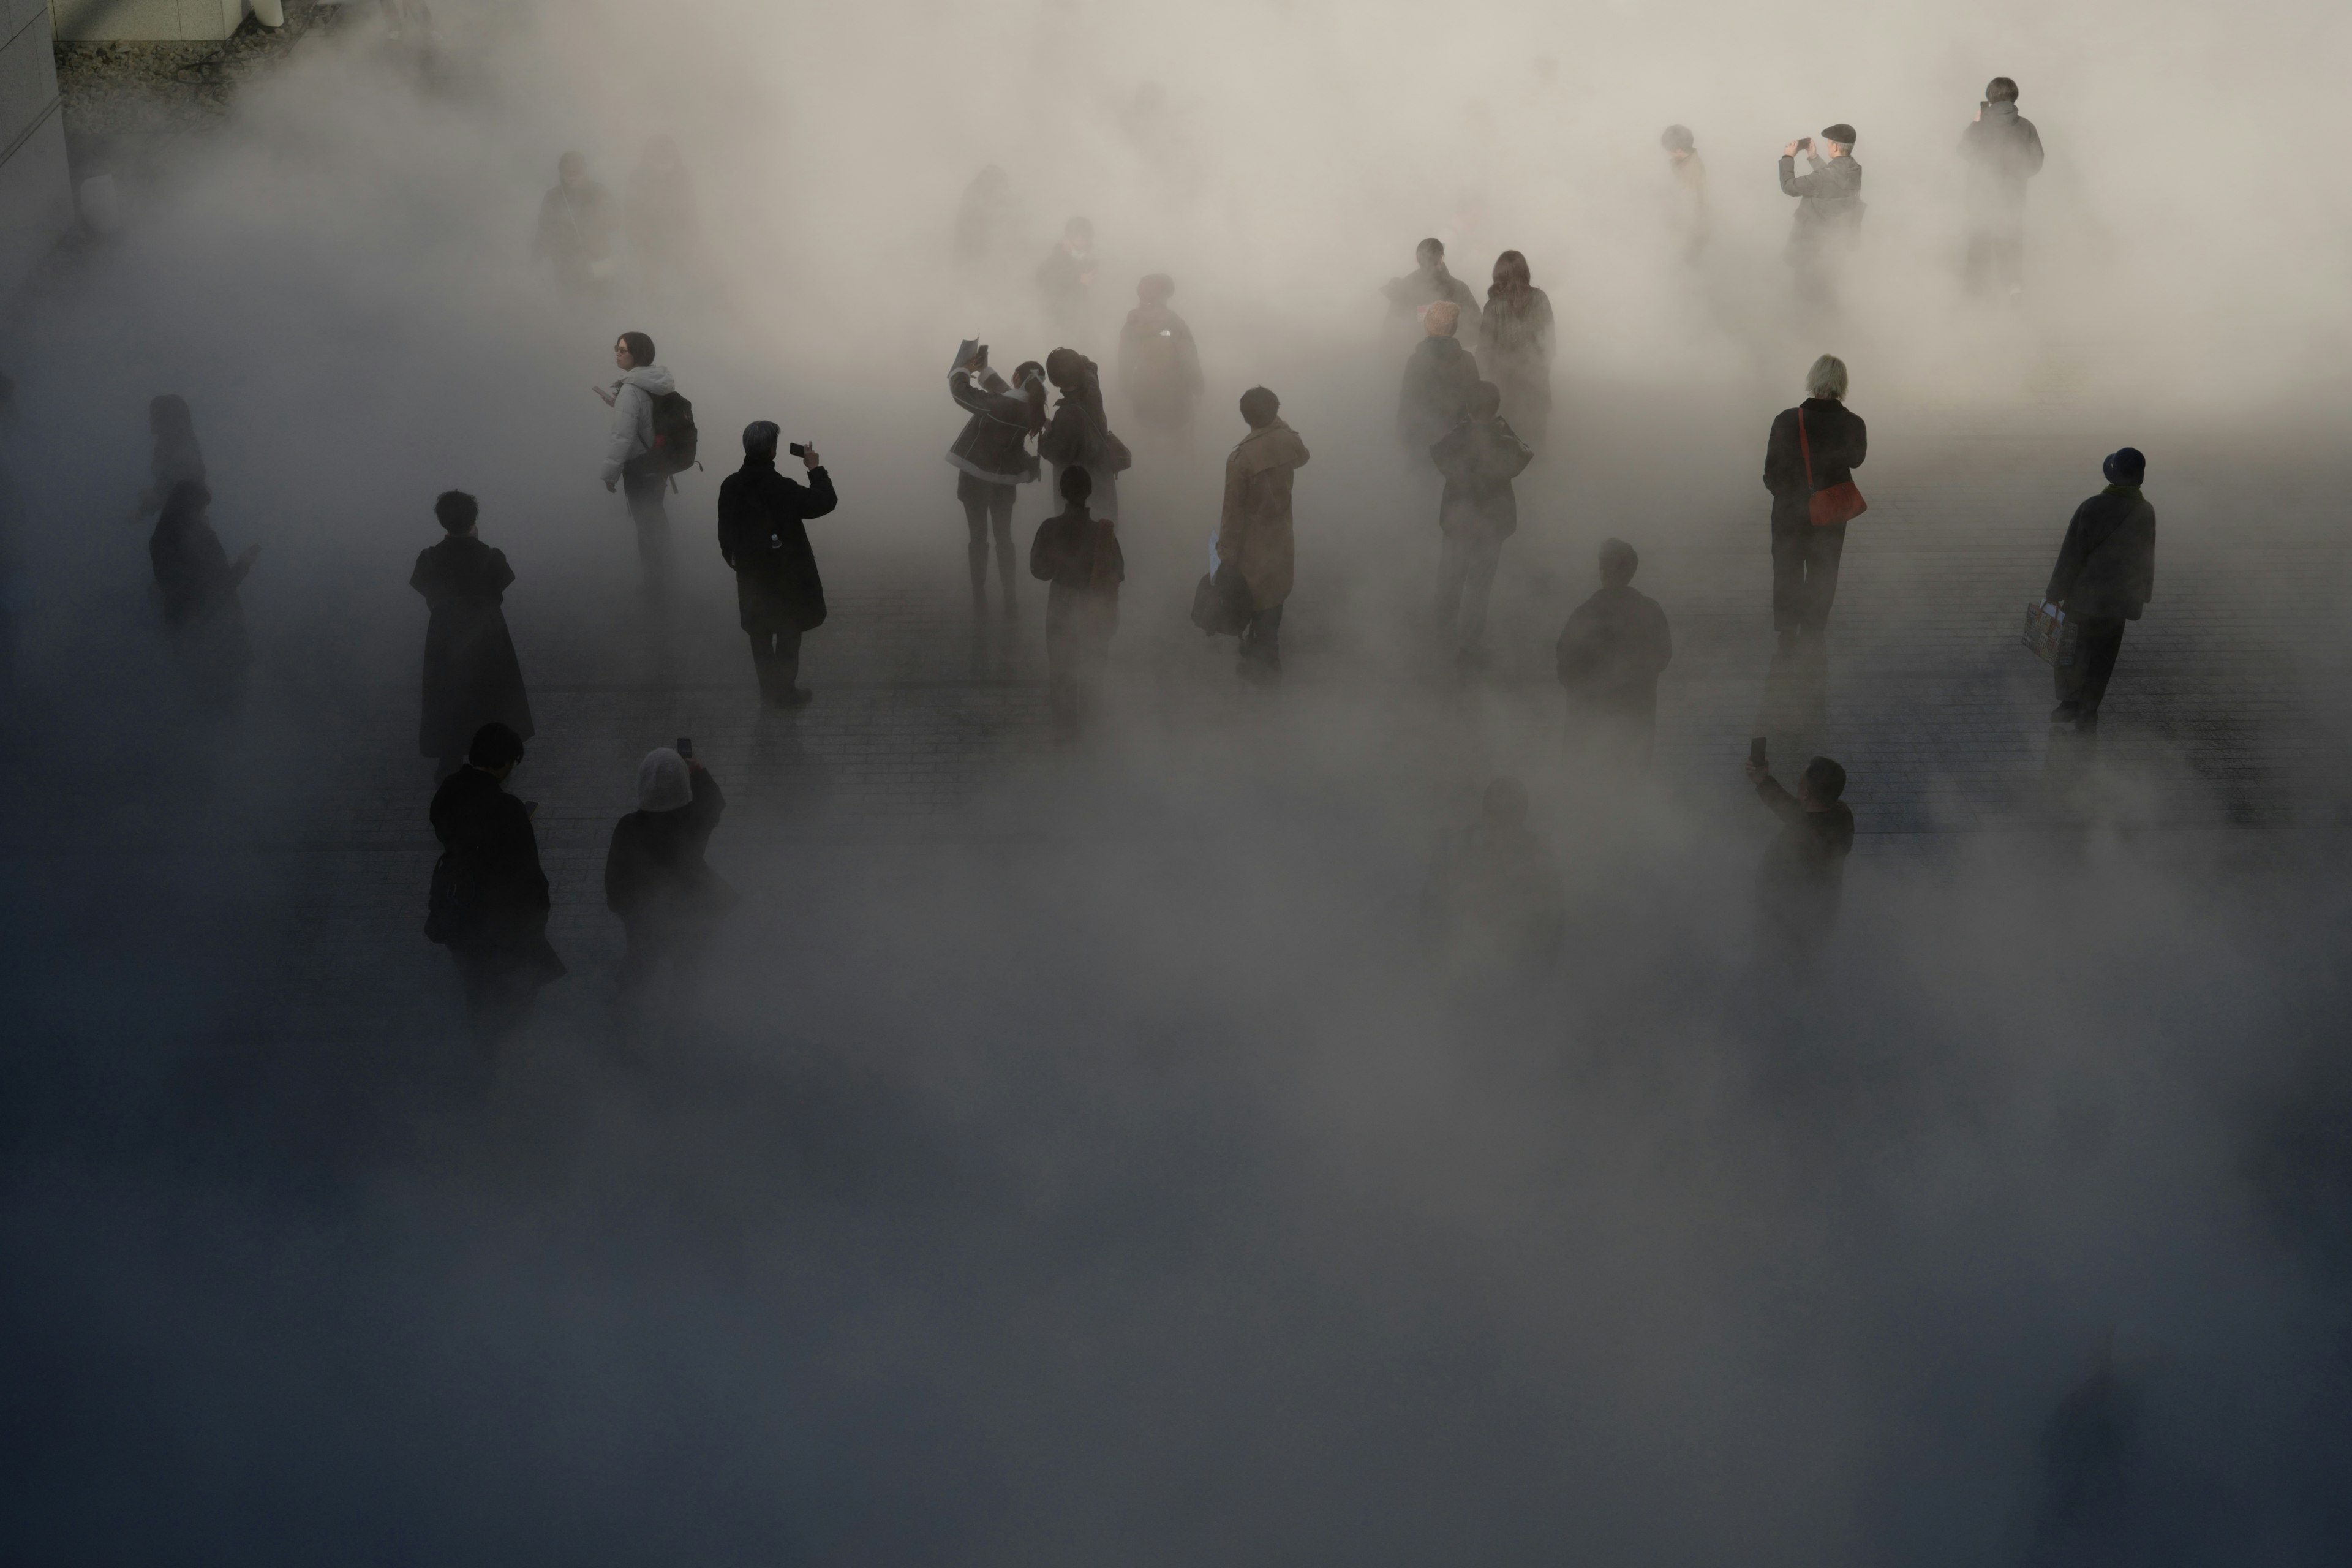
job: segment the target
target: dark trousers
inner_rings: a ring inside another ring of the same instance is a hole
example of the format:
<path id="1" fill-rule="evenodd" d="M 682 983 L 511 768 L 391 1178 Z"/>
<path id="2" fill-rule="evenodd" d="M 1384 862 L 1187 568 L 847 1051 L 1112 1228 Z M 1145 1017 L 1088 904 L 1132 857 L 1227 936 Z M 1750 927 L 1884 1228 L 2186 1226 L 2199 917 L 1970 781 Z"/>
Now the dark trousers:
<path id="1" fill-rule="evenodd" d="M 2075 622 L 2077 641 L 2072 664 L 2053 666 L 2053 684 L 2060 701 L 2079 703 L 2084 719 L 2095 719 L 2113 673 L 2128 621 L 2122 619 L 2085 619 Z"/>
<path id="2" fill-rule="evenodd" d="M 1498 566 L 1502 541 L 1481 531 L 1463 531 L 1444 534 L 1436 598 L 1436 615 L 1440 633 L 1465 650 L 1475 650 L 1483 646 L 1492 584 Z"/>
<path id="3" fill-rule="evenodd" d="M 983 610 L 991 534 L 995 542 L 1003 605 L 1008 613 L 1014 605 L 1016 574 L 1011 521 L 1016 496 L 1014 485 L 989 483 L 968 474 L 959 474 L 958 496 L 965 510 L 969 530 L 968 558 L 974 610 Z"/>
<path id="4" fill-rule="evenodd" d="M 1097 631 L 1074 626 L 1048 626 L 1047 639 L 1049 706 L 1055 735 L 1065 739 L 1076 739 L 1091 721 L 1099 704 L 1099 696 L 1108 658 L 1108 639 Z"/>
<path id="5" fill-rule="evenodd" d="M 1279 634 L 1284 606 L 1278 604 L 1255 612 L 1242 632 L 1240 641 L 1239 672 L 1246 679 L 1272 679 L 1279 677 L 1281 670 Z"/>
<path id="6" fill-rule="evenodd" d="M 622 469 L 622 487 L 630 516 L 635 527 L 646 585 L 658 588 L 667 584 L 669 561 L 669 525 L 665 505 L 669 478 L 656 469 L 649 456 L 642 456 L 626 461 Z"/>
<path id="7" fill-rule="evenodd" d="M 802 633 L 797 630 L 764 627 L 748 632 L 762 699 L 771 702 L 780 701 L 796 689 Z"/>
<path id="8" fill-rule="evenodd" d="M 1966 286 L 1974 294 L 2005 296 L 2022 290 L 2022 259 L 2023 239 L 2021 226 L 2014 224 L 1987 223 L 1972 227 L 1968 241 L 1964 268 Z"/>
<path id="9" fill-rule="evenodd" d="M 1773 571 L 1772 605 L 1774 627 L 1784 651 L 1801 640 L 1820 641 L 1835 596 L 1847 524 L 1813 527 L 1799 510 L 1793 522 L 1784 521 L 1776 510 L 1770 544 Z"/>

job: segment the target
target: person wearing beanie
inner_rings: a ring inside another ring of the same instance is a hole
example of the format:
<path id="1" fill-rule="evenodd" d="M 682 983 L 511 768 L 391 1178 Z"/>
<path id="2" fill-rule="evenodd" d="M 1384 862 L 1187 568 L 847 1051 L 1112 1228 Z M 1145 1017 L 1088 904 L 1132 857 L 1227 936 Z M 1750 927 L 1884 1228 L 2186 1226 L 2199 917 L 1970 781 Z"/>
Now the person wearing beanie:
<path id="1" fill-rule="evenodd" d="M 1966 281 L 1972 293 L 2014 300 L 2021 294 L 2022 229 L 2027 183 L 2043 165 L 2044 151 L 2034 124 L 2018 113 L 2019 88 L 2013 79 L 1998 76 L 1988 84 L 1978 114 L 1963 133 L 1958 152 L 1967 162 L 1969 236 L 1965 265 Z"/>
<path id="2" fill-rule="evenodd" d="M 2073 661 L 2053 666 L 2057 704 L 2052 723 L 2069 725 L 2078 733 L 2095 734 L 2101 705 L 2118 658 L 2126 623 L 2139 619 L 2152 594 L 2157 517 L 2141 491 L 2147 459 L 2137 448 L 2125 446 L 2103 462 L 2105 489 L 2077 506 L 2044 593 L 2047 604 L 2063 612 L 2075 632 Z"/>
<path id="3" fill-rule="evenodd" d="M 666 963 L 680 989 L 691 983 L 718 920 L 734 901 L 734 892 L 706 864 L 707 845 L 725 808 L 724 795 L 708 770 L 676 749 L 657 748 L 644 757 L 638 769 L 638 809 L 618 819 L 611 839 L 604 879 L 607 906 L 622 921 L 628 944 L 619 980 L 625 1000 L 638 996 Z"/>
<path id="4" fill-rule="evenodd" d="M 1088 501 L 1093 490 L 1092 476 L 1085 467 L 1074 463 L 1062 468 L 1057 485 L 1066 508 L 1041 523 L 1032 542 L 1032 576 L 1049 584 L 1046 615 L 1049 705 L 1056 739 L 1076 740 L 1097 707 L 1108 648 L 1118 626 L 1119 588 L 1124 577 L 1124 556 L 1111 519 L 1090 516 Z"/>
<path id="5" fill-rule="evenodd" d="M 1857 134 L 1852 125 L 1842 122 L 1823 128 L 1817 138 L 1801 139 L 1785 145 L 1778 165 L 1780 189 L 1799 201 L 1786 252 L 1794 269 L 1798 301 L 1814 318 L 1835 313 L 1837 303 L 1837 281 L 1844 253 L 1855 243 L 1865 207 L 1860 195 L 1864 172 L 1851 155 Z M 1810 173 L 1796 174 L 1795 159 L 1801 151 L 1807 156 Z"/>
<path id="6" fill-rule="evenodd" d="M 468 1015 L 479 1044 L 494 1044 L 526 1020 L 540 988 L 564 975 L 566 968 L 545 937 L 551 890 L 541 864 L 532 820 L 537 804 L 518 800 L 502 787 L 524 758 L 523 740 L 510 726 L 494 721 L 480 726 L 467 747 L 466 763 L 441 783 L 429 806 L 429 821 L 444 850 L 433 872 L 425 935 L 449 949 L 461 976 Z"/>
<path id="7" fill-rule="evenodd" d="M 718 500 L 719 542 L 722 556 L 737 577 L 740 626 L 750 638 L 762 702 L 779 708 L 797 708 L 810 701 L 813 694 L 797 684 L 803 636 L 824 623 L 828 607 L 804 521 L 831 513 L 838 503 L 833 482 L 814 446 L 804 446 L 800 458 L 808 476 L 805 486 L 780 474 L 776 462 L 781 429 L 772 422 L 758 421 L 742 431 L 744 459 L 739 470 L 723 480 Z"/>
<path id="8" fill-rule="evenodd" d="M 439 760 L 436 779 L 448 777 L 460 767 L 472 736 L 484 723 L 501 722 L 527 742 L 533 732 L 530 710 L 518 658 L 502 610 L 503 594 L 516 577 L 503 552 L 478 538 L 478 504 L 473 495 L 454 490 L 440 494 L 433 509 L 446 537 L 417 556 L 409 585 L 425 598 L 431 614 L 424 650 L 419 752 Z"/>

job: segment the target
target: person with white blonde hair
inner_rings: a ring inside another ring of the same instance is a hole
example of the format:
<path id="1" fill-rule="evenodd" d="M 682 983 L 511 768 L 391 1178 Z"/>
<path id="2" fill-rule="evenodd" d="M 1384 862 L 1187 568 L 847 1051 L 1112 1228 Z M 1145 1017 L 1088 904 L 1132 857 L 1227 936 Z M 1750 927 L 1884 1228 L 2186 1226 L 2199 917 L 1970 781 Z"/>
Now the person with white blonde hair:
<path id="1" fill-rule="evenodd" d="M 666 961 L 680 987 L 692 980 L 718 919 L 735 900 L 735 892 L 709 868 L 704 856 L 727 803 L 715 780 L 692 756 L 690 742 L 681 740 L 677 748 L 658 748 L 646 754 L 637 772 L 638 809 L 619 818 L 612 837 L 604 875 L 607 907 L 622 921 L 628 943 L 620 978 L 624 997 L 635 995 Z"/>
<path id="2" fill-rule="evenodd" d="M 1822 353 L 1805 376 L 1807 400 L 1777 415 L 1769 431 L 1762 481 L 1773 498 L 1770 518 L 1770 551 L 1773 568 L 1772 613 L 1779 655 L 1825 656 L 1825 624 L 1834 599 L 1846 530 L 1845 521 L 1814 522 L 1812 496 L 1850 481 L 1852 469 L 1864 464 L 1867 448 L 1866 424 L 1843 405 L 1850 377 L 1843 359 Z"/>

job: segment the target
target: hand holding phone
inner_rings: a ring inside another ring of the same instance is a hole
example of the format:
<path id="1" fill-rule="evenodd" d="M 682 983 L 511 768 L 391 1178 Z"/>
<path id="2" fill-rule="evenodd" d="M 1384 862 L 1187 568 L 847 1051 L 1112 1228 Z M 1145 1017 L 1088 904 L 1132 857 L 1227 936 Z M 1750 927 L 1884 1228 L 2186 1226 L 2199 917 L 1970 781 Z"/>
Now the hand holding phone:
<path id="1" fill-rule="evenodd" d="M 680 736 L 677 741 L 674 749 L 681 759 L 691 762 L 694 756 L 693 743 L 690 737 Z"/>

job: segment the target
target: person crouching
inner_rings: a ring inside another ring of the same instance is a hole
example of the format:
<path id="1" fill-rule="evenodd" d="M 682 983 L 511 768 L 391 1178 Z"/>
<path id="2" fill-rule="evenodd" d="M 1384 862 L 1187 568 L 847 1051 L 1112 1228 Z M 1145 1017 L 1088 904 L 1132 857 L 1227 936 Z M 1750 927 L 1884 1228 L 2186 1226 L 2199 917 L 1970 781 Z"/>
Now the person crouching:
<path id="1" fill-rule="evenodd" d="M 1058 484 L 1066 509 L 1042 522 L 1032 544 L 1032 576 L 1049 583 L 1046 619 L 1049 703 L 1056 739 L 1075 739 L 1081 733 L 1097 703 L 1111 638 L 1117 630 L 1118 591 L 1124 577 L 1124 560 L 1112 521 L 1089 515 L 1093 479 L 1087 468 L 1073 463 L 1061 470 Z"/>

